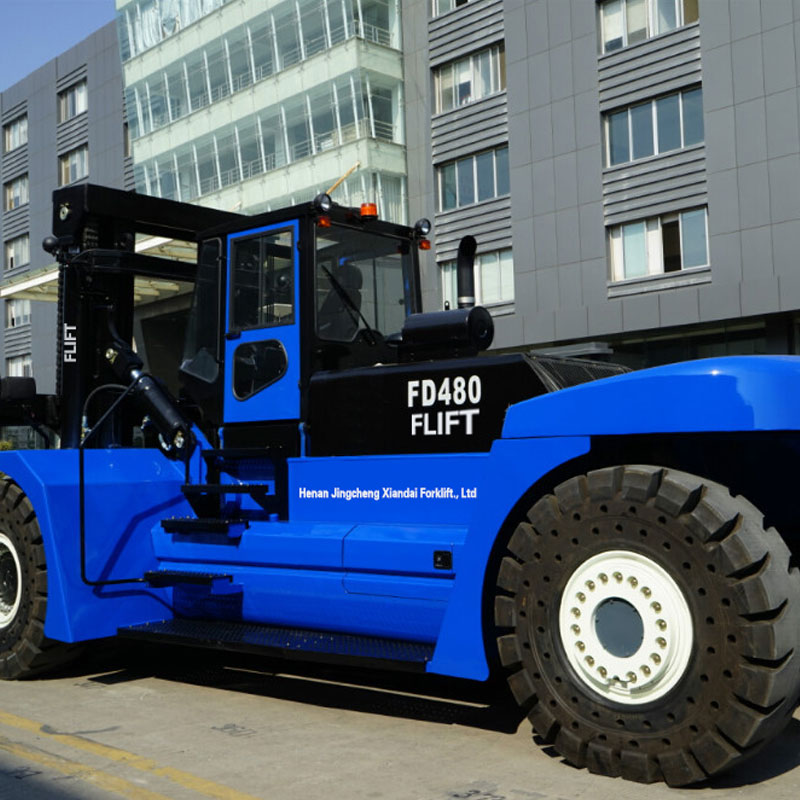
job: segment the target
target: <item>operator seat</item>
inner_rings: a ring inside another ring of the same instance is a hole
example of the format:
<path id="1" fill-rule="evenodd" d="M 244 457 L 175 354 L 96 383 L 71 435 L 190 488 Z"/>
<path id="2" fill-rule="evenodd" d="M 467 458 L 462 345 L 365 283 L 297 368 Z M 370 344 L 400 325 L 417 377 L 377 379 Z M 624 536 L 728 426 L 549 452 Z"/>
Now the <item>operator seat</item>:
<path id="1" fill-rule="evenodd" d="M 345 261 L 332 272 L 333 277 L 352 302 L 352 306 L 345 302 L 333 284 L 319 308 L 317 321 L 319 337 L 329 340 L 338 341 L 352 341 L 360 326 L 359 316 L 356 309 L 360 310 L 362 299 L 360 291 L 363 285 L 363 276 L 360 268 L 353 264 Z"/>

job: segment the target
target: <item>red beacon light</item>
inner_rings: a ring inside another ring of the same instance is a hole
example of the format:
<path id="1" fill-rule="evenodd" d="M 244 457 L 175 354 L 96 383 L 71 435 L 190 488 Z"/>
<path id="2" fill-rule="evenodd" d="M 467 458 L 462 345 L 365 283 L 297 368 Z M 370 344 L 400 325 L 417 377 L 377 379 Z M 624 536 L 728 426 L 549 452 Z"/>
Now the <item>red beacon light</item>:
<path id="1" fill-rule="evenodd" d="M 331 219 L 327 216 L 319 216 L 316 220 L 317 226 L 323 228 L 331 228 Z"/>
<path id="2" fill-rule="evenodd" d="M 362 203 L 360 207 L 360 216 L 365 219 L 378 219 L 378 211 L 376 203 Z"/>
<path id="3" fill-rule="evenodd" d="M 427 251 L 431 249 L 431 241 L 425 238 L 421 238 L 419 241 L 419 250 Z"/>

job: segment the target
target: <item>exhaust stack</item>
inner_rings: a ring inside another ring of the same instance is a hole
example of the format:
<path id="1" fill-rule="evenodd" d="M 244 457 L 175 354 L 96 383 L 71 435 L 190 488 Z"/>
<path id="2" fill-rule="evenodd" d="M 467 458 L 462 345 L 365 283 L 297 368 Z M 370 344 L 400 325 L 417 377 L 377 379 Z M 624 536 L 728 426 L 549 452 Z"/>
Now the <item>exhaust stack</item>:
<path id="1" fill-rule="evenodd" d="M 472 308 L 475 304 L 474 258 L 477 246 L 476 240 L 471 234 L 462 238 L 459 244 L 457 256 L 457 305 L 459 309 L 466 308 Z"/>

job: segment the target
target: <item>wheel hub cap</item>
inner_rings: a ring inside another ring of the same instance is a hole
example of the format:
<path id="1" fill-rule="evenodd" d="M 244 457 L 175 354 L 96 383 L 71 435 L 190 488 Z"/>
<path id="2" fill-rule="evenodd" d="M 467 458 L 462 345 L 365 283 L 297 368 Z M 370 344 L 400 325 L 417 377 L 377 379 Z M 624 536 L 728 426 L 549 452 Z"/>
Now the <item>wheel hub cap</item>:
<path id="1" fill-rule="evenodd" d="M 0 533 L 0 629 L 7 627 L 15 618 L 21 600 L 21 570 L 18 556 L 15 547 L 5 534 Z"/>
<path id="2" fill-rule="evenodd" d="M 559 610 L 559 628 L 567 659 L 584 685 L 604 698 L 626 704 L 640 704 L 650 702 L 666 694 L 679 682 L 688 665 L 693 645 L 693 625 L 690 611 L 683 593 L 667 571 L 656 562 L 640 553 L 618 550 L 601 553 L 587 560 L 574 571 L 564 589 Z"/>

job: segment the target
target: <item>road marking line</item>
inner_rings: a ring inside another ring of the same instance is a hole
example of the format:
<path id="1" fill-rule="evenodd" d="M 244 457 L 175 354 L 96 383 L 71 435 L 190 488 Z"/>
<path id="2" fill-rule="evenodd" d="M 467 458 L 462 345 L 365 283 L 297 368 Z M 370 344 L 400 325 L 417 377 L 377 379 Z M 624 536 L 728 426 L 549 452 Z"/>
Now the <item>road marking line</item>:
<path id="1" fill-rule="evenodd" d="M 198 793 L 219 800 L 261 800 L 256 797 L 178 769 L 161 765 L 154 760 L 111 746 L 104 745 L 75 735 L 48 731 L 41 723 L 5 712 L 0 710 L 0 724 L 26 731 L 58 741 L 70 747 L 90 753 L 145 772 L 169 779 L 173 782 Z"/>
<path id="2" fill-rule="evenodd" d="M 122 778 L 110 774 L 79 761 L 73 761 L 31 749 L 0 736 L 0 748 L 13 756 L 33 763 L 37 765 L 92 784 L 98 788 L 113 792 L 131 800 L 170 800 L 167 796 L 138 786 Z"/>

